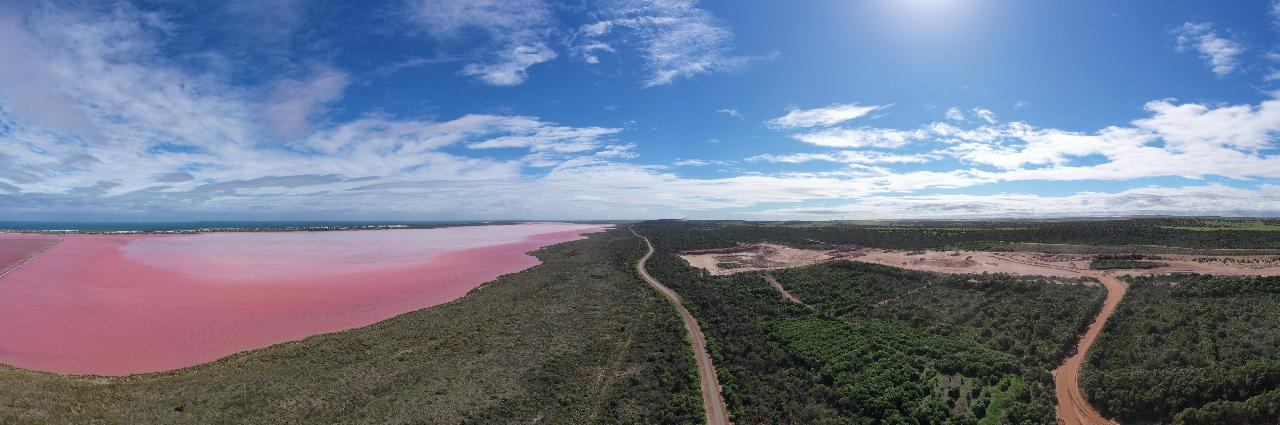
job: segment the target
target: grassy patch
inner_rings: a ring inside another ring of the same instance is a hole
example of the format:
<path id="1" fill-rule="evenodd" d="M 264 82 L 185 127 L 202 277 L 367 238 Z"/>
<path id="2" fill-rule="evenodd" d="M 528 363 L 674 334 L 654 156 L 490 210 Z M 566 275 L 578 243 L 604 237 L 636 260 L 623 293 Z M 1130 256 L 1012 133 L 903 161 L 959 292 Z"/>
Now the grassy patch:
<path id="1" fill-rule="evenodd" d="M 989 398 L 981 399 L 977 402 L 978 406 L 982 408 L 983 417 L 979 421 L 979 425 L 995 425 L 999 423 L 1000 419 L 1006 415 L 1006 411 L 1015 403 L 1014 397 L 1021 393 L 1026 391 L 1026 384 L 1023 378 L 1016 376 L 1008 376 L 1001 380 L 999 384 L 993 387 L 991 392 Z M 983 400 L 988 401 L 983 404 Z"/>

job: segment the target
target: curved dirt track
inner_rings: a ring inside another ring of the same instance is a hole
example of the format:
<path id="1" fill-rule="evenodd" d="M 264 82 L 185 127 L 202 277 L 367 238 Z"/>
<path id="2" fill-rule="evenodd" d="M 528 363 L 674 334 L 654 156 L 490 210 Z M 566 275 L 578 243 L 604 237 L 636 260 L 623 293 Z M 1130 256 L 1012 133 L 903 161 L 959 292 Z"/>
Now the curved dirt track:
<path id="1" fill-rule="evenodd" d="M 1107 297 L 1100 312 L 1091 324 L 1078 344 L 1076 354 L 1069 358 L 1058 368 L 1053 371 L 1058 402 L 1057 415 L 1060 423 L 1071 425 L 1116 424 L 1117 422 L 1106 419 L 1090 405 L 1081 392 L 1079 382 L 1080 372 L 1089 350 L 1097 339 L 1108 318 L 1112 315 L 1127 289 L 1127 285 L 1109 274 L 1096 273 L 1091 275 L 1099 279 L 1107 289 Z"/>
<path id="2" fill-rule="evenodd" d="M 697 322 L 689 312 L 681 303 L 681 297 L 672 290 L 659 282 L 648 273 L 645 267 L 646 262 L 655 252 L 653 246 L 647 238 L 640 235 L 631 229 L 632 233 L 644 240 L 648 249 L 647 253 L 637 262 L 636 269 L 643 279 L 665 297 L 677 310 L 690 336 L 697 366 L 699 370 L 701 389 L 707 423 L 713 425 L 732 424 L 728 419 L 727 408 L 723 399 L 721 389 L 716 372 L 706 346 L 706 340 Z"/>
<path id="3" fill-rule="evenodd" d="M 785 300 L 801 305 L 812 310 L 815 308 L 801 301 L 790 293 L 769 273 L 765 273 L 764 277 L 767 282 L 778 291 Z"/>

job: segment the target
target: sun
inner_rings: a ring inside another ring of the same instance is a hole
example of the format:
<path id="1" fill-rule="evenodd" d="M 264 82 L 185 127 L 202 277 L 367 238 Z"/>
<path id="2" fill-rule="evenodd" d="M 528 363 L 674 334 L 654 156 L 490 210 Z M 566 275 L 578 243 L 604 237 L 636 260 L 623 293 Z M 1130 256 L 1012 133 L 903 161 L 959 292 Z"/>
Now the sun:
<path id="1" fill-rule="evenodd" d="M 875 15 L 898 27 L 901 35 L 911 39 L 920 39 L 924 40 L 960 36 L 969 31 L 977 24 L 982 14 L 990 11 L 987 5 L 991 0 L 877 0 L 873 2 L 875 6 Z"/>

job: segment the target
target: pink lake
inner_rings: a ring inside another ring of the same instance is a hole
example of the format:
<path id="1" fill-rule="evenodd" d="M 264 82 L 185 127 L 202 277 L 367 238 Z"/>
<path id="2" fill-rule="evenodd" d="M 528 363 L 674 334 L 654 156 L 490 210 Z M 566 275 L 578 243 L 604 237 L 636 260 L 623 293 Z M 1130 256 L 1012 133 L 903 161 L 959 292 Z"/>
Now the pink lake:
<path id="1" fill-rule="evenodd" d="M 560 223 L 525 224 L 394 230 L 296 232 L 211 233 L 188 235 L 32 235 L 0 234 L 4 238 L 47 238 L 64 240 L 0 279 L 0 363 L 31 369 L 67 374 L 121 375 L 170 370 L 204 363 L 239 352 L 314 335 L 372 324 L 403 313 L 455 300 L 483 283 L 540 263 L 527 252 L 552 244 L 582 238 L 585 233 L 601 231 L 607 226 Z"/>

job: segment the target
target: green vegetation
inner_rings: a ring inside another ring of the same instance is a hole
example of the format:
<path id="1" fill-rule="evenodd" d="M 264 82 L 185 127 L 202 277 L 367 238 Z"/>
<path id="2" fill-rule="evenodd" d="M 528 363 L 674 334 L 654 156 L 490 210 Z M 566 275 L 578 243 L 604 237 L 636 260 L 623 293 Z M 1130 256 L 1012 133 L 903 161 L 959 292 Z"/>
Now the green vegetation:
<path id="1" fill-rule="evenodd" d="M 983 398 L 979 400 L 978 409 L 979 413 L 986 412 L 979 422 L 980 425 L 995 425 L 999 423 L 1001 418 L 1000 413 L 1009 409 L 1017 402 L 1015 397 L 1026 392 L 1026 383 L 1021 377 L 1013 376 L 1009 376 L 993 387 L 993 391 L 988 403 L 982 403 Z"/>
<path id="2" fill-rule="evenodd" d="M 1280 231 L 1280 223 L 1273 220 L 1264 221 L 1262 220 L 1206 220 L 1188 225 L 1182 225 L 1162 226 L 1171 229 L 1197 231 L 1260 231 L 1267 232 Z"/>
<path id="3" fill-rule="evenodd" d="M 485 285 L 454 302 L 402 315 L 367 327 L 313 337 L 240 354 L 213 363 L 177 371 L 120 378 L 67 377 L 0 367 L 0 423 L 573 423 L 701 423 L 702 407 L 692 356 L 682 324 L 671 306 L 638 278 L 632 267 L 643 251 L 643 243 L 624 230 L 616 230 L 587 239 L 558 245 L 535 252 L 544 264 Z"/>
<path id="4" fill-rule="evenodd" d="M 930 233 L 972 232 L 973 231 L 985 231 L 992 230 L 991 228 L 979 227 L 936 227 L 905 225 L 899 225 L 897 226 L 877 226 L 865 227 L 868 229 L 882 231 L 911 232 Z M 1000 227 L 999 231 L 1020 231 L 1035 230 L 1034 228 L 1026 227 Z"/>
<path id="5" fill-rule="evenodd" d="M 1093 258 L 1089 265 L 1089 269 L 1100 270 L 1125 269 L 1149 269 L 1169 266 L 1166 263 L 1151 260 L 1160 260 L 1159 256 L 1151 256 L 1139 254 L 1123 254 L 1121 255 L 1099 255 Z"/>
<path id="6" fill-rule="evenodd" d="M 849 262 L 834 262 L 805 268 L 777 271 L 772 273 L 793 295 L 824 312 L 850 320 L 865 317 L 900 322 L 936 335 L 977 341 L 1018 357 L 1023 363 L 1047 370 L 1053 369 L 1075 345 L 1079 334 L 1095 313 L 1105 296 L 1105 292 L 1097 287 L 1083 287 L 1078 279 L 1019 277 L 1005 275 L 948 275 L 919 272 L 872 264 Z"/>
<path id="7" fill-rule="evenodd" d="M 736 423 L 911 423 L 916 424 L 1055 423 L 1054 396 L 1050 370 L 1062 360 L 1105 296 L 1101 288 L 1076 284 L 1068 279 L 1021 278 L 1004 275 L 947 276 L 854 262 L 836 262 L 772 272 L 782 285 L 815 310 L 783 300 L 758 272 L 715 277 L 692 267 L 673 254 L 686 250 L 731 246 L 736 242 L 772 240 L 753 232 L 785 236 L 766 226 L 736 223 L 715 227 L 705 223 L 649 222 L 635 227 L 653 241 L 657 252 L 650 261 L 649 271 L 680 294 L 706 334 L 731 413 Z M 801 232 L 807 227 L 790 227 L 787 232 Z"/>
<path id="8" fill-rule="evenodd" d="M 1144 252 L 1159 253 L 1195 253 L 1207 250 L 1226 249 L 1233 253 L 1267 253 L 1280 251 L 1280 232 L 1262 231 L 1187 229 L 1183 227 L 1196 227 L 1204 220 L 1179 218 L 1142 218 L 1074 221 L 915 221 L 889 222 L 817 222 L 659 221 L 654 223 L 680 226 L 689 233 L 676 239 L 680 247 L 725 247 L 734 242 L 773 242 L 799 247 L 823 247 L 856 245 L 900 250 L 950 249 L 1022 250 L 1023 244 L 1058 245 L 1071 245 L 1085 253 L 1114 253 L 1108 250 L 1095 251 L 1093 247 L 1138 247 Z M 1266 221 L 1267 226 L 1280 226 L 1280 222 Z M 1126 248 L 1118 252 L 1134 252 Z"/>
<path id="9" fill-rule="evenodd" d="M 1175 275 L 1130 278 L 1131 287 L 1091 352 L 1082 373 L 1082 387 L 1095 407 L 1108 416 L 1135 423 L 1168 422 L 1195 424 L 1240 424 L 1273 423 L 1280 415 L 1280 334 L 1280 277 L 1217 277 L 1205 275 Z"/>

